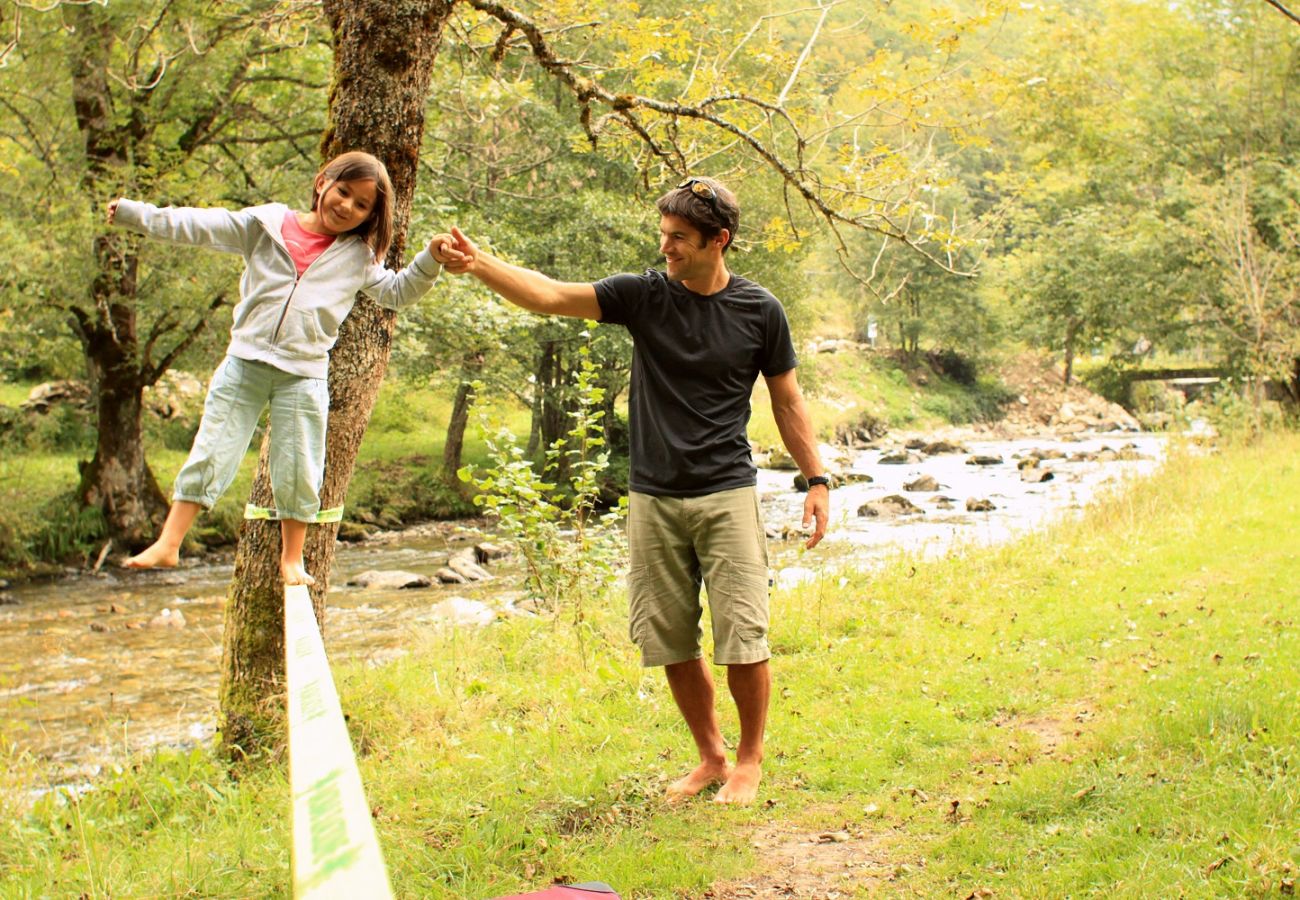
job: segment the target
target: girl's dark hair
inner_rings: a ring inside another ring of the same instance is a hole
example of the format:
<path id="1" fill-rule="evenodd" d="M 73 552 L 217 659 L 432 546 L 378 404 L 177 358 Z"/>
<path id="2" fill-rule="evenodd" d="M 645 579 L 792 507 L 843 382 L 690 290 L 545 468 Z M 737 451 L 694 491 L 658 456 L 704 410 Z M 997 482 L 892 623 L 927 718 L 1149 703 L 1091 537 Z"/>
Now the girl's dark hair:
<path id="1" fill-rule="evenodd" d="M 738 230 L 740 210 L 735 195 L 716 179 L 705 177 L 691 177 L 659 198 L 656 205 L 661 215 L 674 215 L 686 220 L 699 231 L 706 242 L 725 229 L 729 231 L 729 238 L 723 249 L 724 254 L 734 240 Z"/>
<path id="2" fill-rule="evenodd" d="M 349 233 L 358 235 L 371 249 L 376 261 L 382 262 L 386 256 L 392 239 L 393 225 L 393 189 L 389 175 L 383 163 L 373 155 L 360 151 L 350 151 L 342 154 L 329 161 L 319 170 L 317 178 L 324 175 L 326 191 L 333 182 L 344 181 L 374 180 L 376 187 L 375 203 L 368 218 Z M 317 209 L 321 191 L 316 188 L 314 179 L 311 207 L 313 211 Z"/>

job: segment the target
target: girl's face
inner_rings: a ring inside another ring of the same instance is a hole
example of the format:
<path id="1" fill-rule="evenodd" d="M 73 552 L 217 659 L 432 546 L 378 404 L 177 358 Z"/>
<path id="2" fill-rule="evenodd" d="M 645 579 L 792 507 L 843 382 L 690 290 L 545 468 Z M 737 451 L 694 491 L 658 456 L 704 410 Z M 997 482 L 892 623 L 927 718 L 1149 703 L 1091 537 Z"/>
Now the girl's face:
<path id="1" fill-rule="evenodd" d="M 372 214 L 377 198 L 376 182 L 372 179 L 364 179 L 349 181 L 327 181 L 322 174 L 317 180 L 316 188 L 320 193 L 317 205 L 317 212 L 320 224 L 327 233 L 337 235 L 352 231 L 364 223 Z"/>

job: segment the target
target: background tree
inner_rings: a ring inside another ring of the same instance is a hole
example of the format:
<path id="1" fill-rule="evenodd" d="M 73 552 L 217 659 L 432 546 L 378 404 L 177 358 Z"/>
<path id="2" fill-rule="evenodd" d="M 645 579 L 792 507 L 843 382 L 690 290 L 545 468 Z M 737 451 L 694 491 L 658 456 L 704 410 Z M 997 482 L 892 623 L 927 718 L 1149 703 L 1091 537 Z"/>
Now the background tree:
<path id="1" fill-rule="evenodd" d="M 144 456 L 142 429 L 143 393 L 196 343 L 214 309 L 235 300 L 228 277 L 202 278 L 204 272 L 228 272 L 229 265 L 209 259 L 187 259 L 176 265 L 152 266 L 138 238 L 106 230 L 102 215 L 109 200 L 127 193 L 160 202 L 192 202 L 220 185 L 237 199 L 277 183 L 277 175 L 301 155 L 296 142 L 317 129 L 308 116 L 269 113 L 284 99 L 286 85 L 311 87 L 311 53 L 295 11 L 267 1 L 219 6 L 195 2 L 161 2 L 129 5 L 65 4 L 27 13 L 21 35 L 6 57 L 0 113 L 17 177 L 5 185 L 8 203 L 34 207 L 45 237 L 36 268 L 6 277 L 5 295 L 18 308 L 36 309 L 40 321 L 51 309 L 70 326 L 79 344 L 96 409 L 97 441 L 92 458 L 82 466 L 79 494 L 83 502 L 102 511 L 110 534 L 123 548 L 138 549 L 150 541 L 168 505 Z M 292 74 L 279 66 L 289 49 L 295 50 Z"/>

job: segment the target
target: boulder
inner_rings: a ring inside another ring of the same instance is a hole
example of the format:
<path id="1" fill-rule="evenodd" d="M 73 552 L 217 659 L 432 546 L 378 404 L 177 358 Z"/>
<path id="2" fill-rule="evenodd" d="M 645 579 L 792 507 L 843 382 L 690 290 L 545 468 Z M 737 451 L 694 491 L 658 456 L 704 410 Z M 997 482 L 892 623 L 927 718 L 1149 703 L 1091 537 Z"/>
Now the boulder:
<path id="1" fill-rule="evenodd" d="M 1033 467 L 1021 470 L 1020 475 L 1021 481 L 1027 483 L 1040 483 L 1053 480 L 1054 474 L 1051 469 L 1043 468 Z"/>
<path id="2" fill-rule="evenodd" d="M 932 476 L 928 475 L 922 475 L 922 476 L 910 482 L 905 483 L 903 487 L 906 491 L 913 492 L 930 492 L 939 490 L 940 486 L 936 479 Z"/>
<path id="3" fill-rule="evenodd" d="M 502 545 L 489 542 L 482 542 L 475 545 L 473 549 L 476 560 L 479 564 L 486 564 L 493 561 L 504 558 L 509 556 L 511 552 L 509 548 Z"/>
<path id="4" fill-rule="evenodd" d="M 348 543 L 357 543 L 365 540 L 375 531 L 375 526 L 353 521 L 342 521 L 337 534 L 337 540 Z"/>
<path id="5" fill-rule="evenodd" d="M 144 390 L 144 401 L 147 407 L 161 418 L 168 420 L 180 418 L 200 410 L 205 394 L 204 385 L 195 375 L 179 370 L 169 370 L 154 384 Z"/>
<path id="6" fill-rule="evenodd" d="M 494 577 L 478 564 L 474 548 L 470 547 L 456 553 L 448 559 L 447 567 L 469 581 L 489 580 Z"/>
<path id="7" fill-rule="evenodd" d="M 941 440 L 926 444 L 921 448 L 923 453 L 930 456 L 934 455 L 962 453 L 967 452 L 966 448 L 959 444 Z"/>
<path id="8" fill-rule="evenodd" d="M 466 578 L 458 573 L 447 567 L 441 567 L 436 572 L 434 577 L 442 584 L 463 584 L 467 582 Z"/>
<path id="9" fill-rule="evenodd" d="M 870 483 L 874 482 L 874 478 L 870 475 L 866 473 L 851 471 L 839 473 L 837 485 L 846 485 L 860 483 Z"/>
<path id="10" fill-rule="evenodd" d="M 918 454 L 904 450 L 883 454 L 877 463 L 881 465 L 909 465 L 918 463 L 922 461 Z"/>
<path id="11" fill-rule="evenodd" d="M 433 582 L 428 576 L 401 570 L 368 570 L 350 579 L 346 583 L 351 586 L 357 586 L 369 589 L 382 589 L 386 590 L 424 588 L 431 586 Z"/>
<path id="12" fill-rule="evenodd" d="M 966 462 L 967 465 L 986 466 L 1001 465 L 1004 461 L 1002 457 L 998 456 L 982 455 L 977 454 L 969 457 Z"/>
<path id="13" fill-rule="evenodd" d="M 90 405 L 91 392 L 89 386 L 82 382 L 73 380 L 59 380 L 38 385 L 29 392 L 27 400 L 20 404 L 20 409 L 28 412 L 47 413 L 55 404 L 68 403 L 80 406 Z"/>
<path id="14" fill-rule="evenodd" d="M 901 495 L 890 495 L 880 499 L 867 502 L 858 508 L 857 515 L 864 517 L 890 518 L 907 515 L 924 514 L 923 510 Z"/>
<path id="15" fill-rule="evenodd" d="M 965 503 L 965 507 L 968 512 L 984 512 L 996 510 L 996 506 L 988 499 L 984 499 L 968 498 Z"/>
<path id="16" fill-rule="evenodd" d="M 768 454 L 767 467 L 771 469 L 782 471 L 797 470 L 798 466 L 785 450 L 781 448 L 773 448 Z"/>

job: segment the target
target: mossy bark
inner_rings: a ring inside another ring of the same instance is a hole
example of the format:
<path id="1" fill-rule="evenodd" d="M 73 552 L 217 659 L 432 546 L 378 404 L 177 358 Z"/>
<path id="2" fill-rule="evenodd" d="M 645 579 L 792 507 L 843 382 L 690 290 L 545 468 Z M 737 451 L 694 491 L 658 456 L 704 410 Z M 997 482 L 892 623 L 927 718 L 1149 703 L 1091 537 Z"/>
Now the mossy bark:
<path id="1" fill-rule="evenodd" d="M 320 144 L 324 160 L 353 148 L 371 152 L 384 161 L 394 184 L 394 238 L 387 264 L 398 269 L 408 261 L 406 234 L 415 187 L 429 81 L 452 4 L 446 0 L 326 0 L 324 6 L 334 37 L 334 80 L 330 97 L 330 124 Z M 283 589 L 279 572 L 279 535 L 276 523 L 247 521 L 243 524 L 227 606 L 220 699 L 223 747 L 232 759 L 277 748 L 282 743 L 283 645 Z M 344 323 L 331 357 L 329 382 L 331 398 L 322 507 L 342 506 L 364 432 L 389 360 L 395 315 L 362 296 Z M 311 600 L 324 631 L 324 605 L 334 553 L 337 524 L 310 527 L 305 548 L 306 567 L 316 578 Z M 264 440 L 252 501 L 267 506 L 271 498 Z"/>

